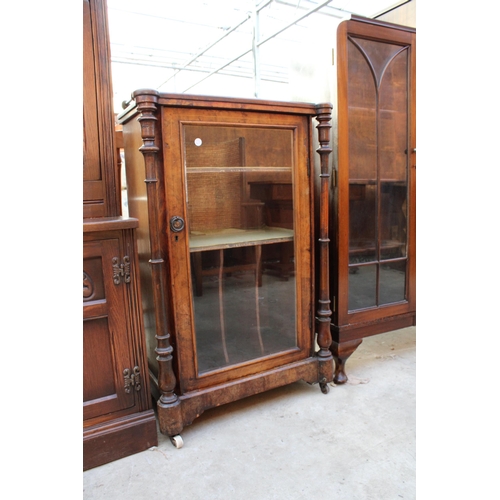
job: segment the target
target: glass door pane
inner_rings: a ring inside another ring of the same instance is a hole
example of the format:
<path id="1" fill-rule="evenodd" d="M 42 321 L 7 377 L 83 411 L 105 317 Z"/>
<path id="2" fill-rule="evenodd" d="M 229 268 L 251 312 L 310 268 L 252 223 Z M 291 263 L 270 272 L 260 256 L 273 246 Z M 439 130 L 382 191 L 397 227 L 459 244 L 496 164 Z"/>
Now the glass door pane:
<path id="1" fill-rule="evenodd" d="M 409 119 L 408 114 L 408 50 L 403 47 L 386 44 L 388 48 L 387 56 L 388 60 L 379 84 L 379 204 L 380 222 L 379 289 L 378 304 L 383 305 L 406 300 L 407 234 L 408 160 Z"/>
<path id="2" fill-rule="evenodd" d="M 294 241 L 293 166 L 293 132 L 289 130 L 255 127 L 210 125 L 185 125 L 183 129 L 187 210 L 187 226 L 189 238 L 197 365 L 199 374 L 289 350 L 297 347 Z"/>
<path id="3" fill-rule="evenodd" d="M 408 51 L 406 47 L 372 40 L 351 37 L 349 41 L 349 136 L 349 310 L 368 308 L 405 300 L 407 252 L 408 140 Z"/>

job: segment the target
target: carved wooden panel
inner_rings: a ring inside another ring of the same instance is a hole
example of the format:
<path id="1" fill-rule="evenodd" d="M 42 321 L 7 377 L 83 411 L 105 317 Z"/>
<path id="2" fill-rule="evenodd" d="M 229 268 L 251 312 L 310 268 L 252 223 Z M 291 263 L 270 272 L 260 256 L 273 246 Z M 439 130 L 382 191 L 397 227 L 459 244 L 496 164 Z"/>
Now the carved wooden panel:
<path id="1" fill-rule="evenodd" d="M 84 273 L 83 290 L 84 318 L 83 339 L 84 420 L 130 408 L 135 404 L 134 394 L 125 392 L 124 370 L 133 368 L 133 360 L 130 353 L 130 342 L 127 324 L 123 309 L 125 301 L 124 292 L 124 284 L 115 285 L 113 281 L 113 259 L 120 256 L 119 240 L 110 239 L 101 241 L 87 242 L 84 246 L 83 275 Z"/>

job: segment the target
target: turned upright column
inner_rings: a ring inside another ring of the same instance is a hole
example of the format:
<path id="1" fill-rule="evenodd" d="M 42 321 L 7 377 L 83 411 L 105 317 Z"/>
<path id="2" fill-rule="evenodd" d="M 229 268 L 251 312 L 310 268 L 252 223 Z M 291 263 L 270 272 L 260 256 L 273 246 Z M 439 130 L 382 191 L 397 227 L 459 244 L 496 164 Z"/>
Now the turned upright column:
<path id="1" fill-rule="evenodd" d="M 160 428 L 163 433 L 173 436 L 181 432 L 182 428 L 181 408 L 179 398 L 175 393 L 176 379 L 173 368 L 173 348 L 170 342 L 170 333 L 168 332 L 166 286 L 165 278 L 166 272 L 161 241 L 162 228 L 161 213 L 161 197 L 158 182 L 158 154 L 160 149 L 155 142 L 157 118 L 157 110 L 158 92 L 147 90 L 134 92 L 133 97 L 136 102 L 139 113 L 138 121 L 141 125 L 141 133 L 143 144 L 139 149 L 144 156 L 147 192 L 150 235 L 151 257 L 150 262 L 151 266 L 154 303 L 158 305 L 155 309 L 156 333 L 157 345 L 155 349 L 158 365 L 158 385 L 160 396 L 157 403 Z"/>
<path id="2" fill-rule="evenodd" d="M 332 105 L 328 104 L 321 104 L 316 107 L 318 124 L 317 128 L 320 147 L 316 150 L 320 157 L 320 200 L 319 237 L 318 241 L 319 247 L 319 280 L 318 307 L 316 320 L 318 325 L 317 342 L 320 349 L 317 354 L 319 359 L 320 385 L 322 392 L 328 393 L 328 382 L 333 381 L 333 356 L 329 349 L 332 342 L 332 338 L 330 329 L 332 312 L 330 308 L 329 275 L 329 239 L 328 235 L 329 217 L 329 189 L 330 179 L 329 156 L 332 151 L 330 144 L 331 117 Z"/>

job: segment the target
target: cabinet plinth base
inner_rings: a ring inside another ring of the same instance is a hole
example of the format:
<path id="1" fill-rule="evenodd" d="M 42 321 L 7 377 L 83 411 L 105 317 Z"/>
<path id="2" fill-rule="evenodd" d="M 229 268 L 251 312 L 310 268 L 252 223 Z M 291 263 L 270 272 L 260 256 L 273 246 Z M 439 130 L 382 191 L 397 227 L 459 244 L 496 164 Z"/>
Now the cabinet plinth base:
<path id="1" fill-rule="evenodd" d="M 212 408 L 257 394 L 302 380 L 310 384 L 319 384 L 323 392 L 323 386 L 333 381 L 333 362 L 332 358 L 321 361 L 315 356 L 284 366 L 251 376 L 215 386 L 186 393 L 179 397 L 179 404 L 170 406 L 158 404 L 158 416 L 160 431 L 164 434 L 172 437 L 179 434 L 185 426 L 189 425 L 206 410 Z"/>
<path id="2" fill-rule="evenodd" d="M 107 422 L 84 429 L 83 436 L 83 470 L 87 470 L 146 450 L 158 444 L 156 420 L 153 409 Z"/>

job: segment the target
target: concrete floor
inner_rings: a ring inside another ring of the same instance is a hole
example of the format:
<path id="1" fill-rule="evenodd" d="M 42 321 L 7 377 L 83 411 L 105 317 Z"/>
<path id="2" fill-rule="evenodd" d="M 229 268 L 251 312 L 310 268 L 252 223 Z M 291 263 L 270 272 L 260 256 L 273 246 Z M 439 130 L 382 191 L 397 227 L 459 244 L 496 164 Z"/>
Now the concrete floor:
<path id="1" fill-rule="evenodd" d="M 184 500 L 268 499 L 287 500 L 316 498 L 342 500 L 391 500 L 416 498 L 416 382 L 416 328 L 411 327 L 365 339 L 347 363 L 349 382 L 345 385 L 331 387 L 329 394 L 323 395 L 319 388 L 300 382 L 237 402 L 207 411 L 183 431 L 184 448 L 176 449 L 167 437 L 159 435 L 159 446 L 83 473 L 83 499 L 88 500 L 137 500 L 149 498 Z"/>

